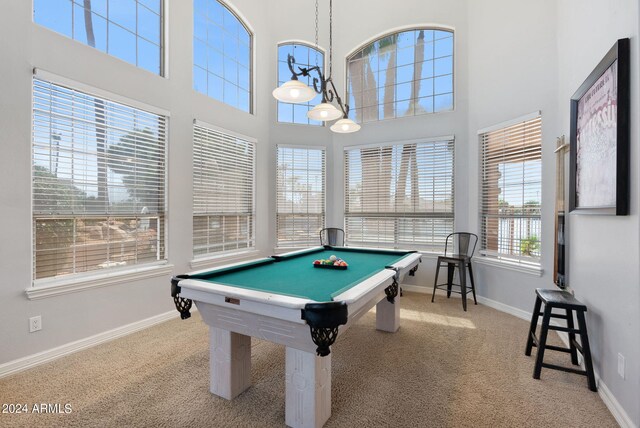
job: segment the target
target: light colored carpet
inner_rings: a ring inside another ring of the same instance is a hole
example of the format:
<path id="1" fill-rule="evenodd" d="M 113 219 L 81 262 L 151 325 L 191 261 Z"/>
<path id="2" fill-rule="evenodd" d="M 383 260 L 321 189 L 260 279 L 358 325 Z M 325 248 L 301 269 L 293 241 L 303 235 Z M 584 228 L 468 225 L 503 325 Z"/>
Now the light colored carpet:
<path id="1" fill-rule="evenodd" d="M 463 312 L 459 298 L 438 296 L 433 304 L 427 295 L 406 292 L 402 302 L 402 328 L 394 334 L 375 331 L 375 313 L 369 312 L 333 345 L 332 415 L 325 427 L 556 427 L 611 427 L 617 424 L 597 394 L 588 390 L 585 376 L 543 369 L 541 381 L 532 379 L 534 357 L 525 357 L 524 352 L 528 322 L 480 305 L 470 305 L 468 313 Z M 253 339 L 252 387 L 231 402 L 209 393 L 207 328 L 197 314 L 187 321 L 174 320 L 4 379 L 0 379 L 0 403 L 48 403 L 71 404 L 71 414 L 0 414 L 0 427 L 273 427 L 284 426 L 284 347 Z M 569 355 L 550 351 L 545 361 L 569 364 Z M 554 332 L 550 340 L 559 345 L 559 339 Z"/>

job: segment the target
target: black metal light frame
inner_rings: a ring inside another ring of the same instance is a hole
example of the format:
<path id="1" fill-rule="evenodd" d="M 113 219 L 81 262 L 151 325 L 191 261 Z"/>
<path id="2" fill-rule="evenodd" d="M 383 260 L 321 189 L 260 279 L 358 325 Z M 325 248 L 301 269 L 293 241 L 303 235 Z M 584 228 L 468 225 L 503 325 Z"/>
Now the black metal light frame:
<path id="1" fill-rule="evenodd" d="M 340 97 L 331 77 L 325 78 L 319 66 L 314 66 L 308 68 L 297 66 L 295 62 L 295 58 L 291 54 L 287 54 L 287 63 L 292 75 L 291 80 L 298 80 L 298 76 L 313 77 L 313 88 L 315 92 L 322 95 L 322 103 L 332 103 L 334 99 L 337 103 L 345 119 L 348 118 L 349 108 L 348 104 L 343 103 Z M 318 75 L 318 77 L 312 76 L 311 73 L 315 71 Z M 294 68 L 296 66 L 301 72 L 296 72 Z M 326 87 L 330 84 L 330 88 Z"/>

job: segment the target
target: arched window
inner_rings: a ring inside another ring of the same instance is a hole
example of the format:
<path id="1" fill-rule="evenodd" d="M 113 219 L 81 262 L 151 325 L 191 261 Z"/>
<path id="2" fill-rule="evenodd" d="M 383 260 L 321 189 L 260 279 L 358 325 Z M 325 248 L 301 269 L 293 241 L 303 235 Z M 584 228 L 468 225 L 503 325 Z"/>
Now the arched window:
<path id="1" fill-rule="evenodd" d="M 357 50 L 347 58 L 349 117 L 356 122 L 365 122 L 453 110 L 454 102 L 453 77 L 453 59 L 454 47 L 452 31 L 428 28 L 416 28 L 386 35 Z"/>
<path id="2" fill-rule="evenodd" d="M 251 80 L 252 58 L 252 35 L 245 24 L 223 3 L 216 0 L 194 0 L 194 27 L 193 52 L 194 56 L 193 77 L 193 85 L 195 90 L 234 107 L 247 112 L 252 112 L 252 89 Z"/>
<path id="3" fill-rule="evenodd" d="M 164 75 L 164 36 L 165 6 L 162 0 L 139 0 L 117 1 L 112 0 L 88 1 L 69 1 L 33 0 L 33 19 L 35 23 L 144 69 L 156 74 Z"/>
<path id="4" fill-rule="evenodd" d="M 295 58 L 296 66 L 308 68 L 313 66 L 318 65 L 324 74 L 324 53 L 311 46 L 297 42 L 286 42 L 278 45 L 278 86 L 292 79 L 292 74 L 288 67 L 287 58 L 289 54 Z M 314 106 L 322 102 L 322 97 L 319 93 L 314 99 L 306 103 L 298 104 L 285 103 L 278 101 L 278 122 L 285 123 L 306 124 L 322 126 L 323 122 L 309 119 L 306 114 Z M 298 79 L 303 82 L 312 87 L 314 78 L 310 77 L 299 76 Z M 295 71 L 300 71 L 296 67 Z"/>

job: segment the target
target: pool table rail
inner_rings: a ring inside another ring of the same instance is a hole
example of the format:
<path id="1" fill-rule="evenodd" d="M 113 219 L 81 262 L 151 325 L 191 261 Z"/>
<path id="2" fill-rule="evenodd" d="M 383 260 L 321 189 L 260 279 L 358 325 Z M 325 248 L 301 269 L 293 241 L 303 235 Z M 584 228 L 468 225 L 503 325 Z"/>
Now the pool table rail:
<path id="1" fill-rule="evenodd" d="M 251 337 L 285 345 L 285 423 L 293 427 L 322 426 L 331 415 L 331 347 L 335 340 L 375 306 L 376 329 L 392 333 L 400 329 L 400 310 L 399 297 L 389 298 L 390 289 L 396 286 L 396 293 L 404 276 L 416 270 L 421 260 L 419 253 L 399 254 L 394 263 L 371 270 L 372 274 L 344 291 L 337 291 L 330 302 L 319 302 L 311 299 L 216 283 L 216 273 L 223 269 L 225 273 L 257 263 L 271 263 L 275 258 L 260 259 L 252 262 L 240 262 L 218 268 L 194 272 L 198 276 L 178 275 L 172 279 L 172 297 L 190 307 L 192 300 L 209 328 L 210 392 L 226 399 L 232 399 L 251 386 Z M 323 246 L 293 253 L 303 255 L 315 251 L 327 251 Z"/>

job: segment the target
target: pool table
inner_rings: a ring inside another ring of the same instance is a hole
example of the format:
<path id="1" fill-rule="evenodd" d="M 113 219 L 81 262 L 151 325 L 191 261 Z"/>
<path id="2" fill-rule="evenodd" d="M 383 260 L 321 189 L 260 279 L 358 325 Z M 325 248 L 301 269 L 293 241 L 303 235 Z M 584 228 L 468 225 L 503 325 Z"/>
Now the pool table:
<path id="1" fill-rule="evenodd" d="M 172 279 L 172 297 L 183 319 L 189 317 L 192 301 L 196 305 L 203 319 L 209 327 L 210 343 L 210 389 L 212 393 L 231 400 L 250 386 L 251 354 L 251 336 L 286 345 L 285 424 L 294 427 L 321 427 L 331 415 L 331 363 L 330 346 L 350 325 L 376 305 L 376 329 L 395 333 L 399 327 L 399 283 L 406 274 L 413 274 L 422 260 L 418 252 L 366 248 L 325 246 L 312 248 L 177 276 Z M 332 255 L 347 262 L 347 269 L 315 268 L 313 262 L 318 259 L 328 259 Z"/>

